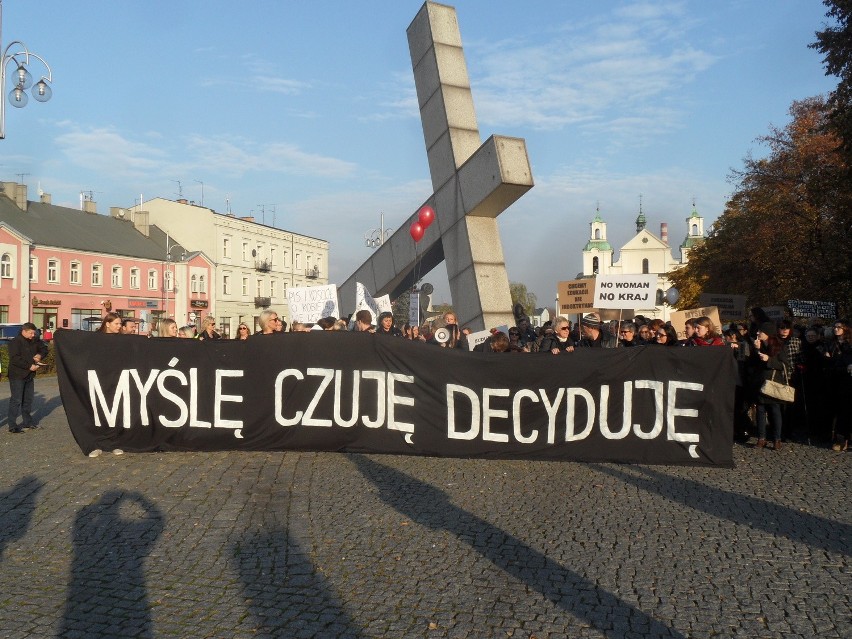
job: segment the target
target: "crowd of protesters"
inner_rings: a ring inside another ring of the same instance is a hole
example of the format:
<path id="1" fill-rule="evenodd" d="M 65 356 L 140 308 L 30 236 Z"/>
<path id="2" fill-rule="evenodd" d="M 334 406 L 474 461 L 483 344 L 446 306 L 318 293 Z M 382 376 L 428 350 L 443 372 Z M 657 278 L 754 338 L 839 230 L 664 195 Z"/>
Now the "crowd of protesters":
<path id="1" fill-rule="evenodd" d="M 756 436 L 756 447 L 780 450 L 784 439 L 831 443 L 834 450 L 847 451 L 852 430 L 852 330 L 848 321 L 839 320 L 826 324 L 794 325 L 789 319 L 775 323 L 759 308 L 752 308 L 748 322 L 734 323 L 720 331 L 709 317 L 687 319 L 682 338 L 670 323 L 638 316 L 626 321 L 603 321 L 597 313 L 586 314 L 575 324 L 562 315 L 536 329 L 518 306 L 514 308 L 515 324 L 504 331 L 495 329 L 471 350 L 492 353 L 529 353 L 564 356 L 583 348 L 729 347 L 736 363 L 735 438 L 743 443 Z M 292 322 L 289 332 L 354 330 L 448 348 L 469 349 L 470 328 L 459 325 L 452 310 L 427 324 L 396 326 L 391 312 L 380 313 L 374 325 L 372 313 L 361 309 L 347 321 L 329 316 L 311 324 Z M 157 330 L 160 337 L 194 338 L 201 341 L 222 339 L 211 316 L 202 321 L 202 331 L 196 334 L 194 325 L 179 328 L 173 319 L 163 319 Z M 244 340 L 253 336 L 287 332 L 288 325 L 270 308 L 258 316 L 258 330 L 253 333 L 246 322 L 239 325 L 235 339 Z M 108 313 L 98 331 L 106 333 L 135 333 L 135 320 Z M 795 387 L 795 402 L 786 403 L 760 392 L 767 379 Z"/>

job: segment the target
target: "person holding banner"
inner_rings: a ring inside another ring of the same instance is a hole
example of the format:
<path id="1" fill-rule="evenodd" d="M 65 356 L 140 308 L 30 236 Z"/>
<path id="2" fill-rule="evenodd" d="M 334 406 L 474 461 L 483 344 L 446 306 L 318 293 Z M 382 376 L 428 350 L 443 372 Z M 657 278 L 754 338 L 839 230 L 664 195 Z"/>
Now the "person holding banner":
<path id="1" fill-rule="evenodd" d="M 542 340 L 539 347 L 540 352 L 549 352 L 555 355 L 573 352 L 575 347 L 573 341 L 570 336 L 571 325 L 569 320 L 563 316 L 558 316 L 555 321 L 553 327 L 553 333 L 546 335 Z"/>
<path id="2" fill-rule="evenodd" d="M 207 315 L 202 322 L 202 329 L 197 338 L 199 341 L 215 340 L 221 339 L 221 335 L 215 330 L 216 325 L 216 321 L 214 317 L 210 315 Z"/>
<path id="3" fill-rule="evenodd" d="M 259 314 L 258 321 L 260 331 L 254 334 L 255 336 L 264 335 L 269 335 L 279 331 L 278 316 L 277 312 L 270 309 L 266 309 Z"/>
<path id="4" fill-rule="evenodd" d="M 356 332 L 375 332 L 372 326 L 372 317 L 371 312 L 365 309 L 361 309 L 355 313 L 355 325 L 354 327 Z"/>
<path id="5" fill-rule="evenodd" d="M 390 312 L 385 311 L 379 315 L 378 324 L 375 333 L 377 335 L 381 335 L 395 337 L 401 337 L 402 335 L 400 330 L 394 325 L 393 314 Z"/>
<path id="6" fill-rule="evenodd" d="M 610 332 L 602 330 L 601 321 L 599 315 L 595 313 L 590 313 L 583 316 L 580 322 L 582 337 L 578 345 L 581 347 L 604 348 L 616 348 L 618 344 L 617 337 Z"/>
<path id="7" fill-rule="evenodd" d="M 245 323 L 241 323 L 238 327 L 237 334 L 234 339 L 239 340 L 246 340 L 250 337 L 251 333 L 249 327 Z"/>
<path id="8" fill-rule="evenodd" d="M 757 366 L 757 378 L 756 382 L 759 388 L 767 380 L 774 379 L 783 383 L 785 374 L 789 374 L 791 366 L 781 343 L 777 336 L 776 325 L 771 321 L 762 323 L 758 330 L 758 336 L 754 343 L 755 348 L 754 355 Z M 772 424 L 774 436 L 774 450 L 780 450 L 782 446 L 782 401 L 758 392 L 757 407 L 757 425 L 758 435 L 757 448 L 764 448 L 767 444 L 767 413 Z"/>

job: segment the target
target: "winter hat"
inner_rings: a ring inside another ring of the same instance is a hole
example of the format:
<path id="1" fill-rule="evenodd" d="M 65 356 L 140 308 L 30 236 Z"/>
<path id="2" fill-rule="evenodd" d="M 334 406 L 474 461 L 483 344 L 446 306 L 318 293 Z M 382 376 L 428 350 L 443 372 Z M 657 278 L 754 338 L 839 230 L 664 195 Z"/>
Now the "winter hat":
<path id="1" fill-rule="evenodd" d="M 600 326 L 600 316 L 596 313 L 590 313 L 583 316 L 581 320 L 581 323 L 583 326 L 596 328 Z"/>
<path id="2" fill-rule="evenodd" d="M 764 333 L 768 336 L 777 336 L 777 328 L 775 322 L 765 322 L 760 325 L 759 331 Z"/>

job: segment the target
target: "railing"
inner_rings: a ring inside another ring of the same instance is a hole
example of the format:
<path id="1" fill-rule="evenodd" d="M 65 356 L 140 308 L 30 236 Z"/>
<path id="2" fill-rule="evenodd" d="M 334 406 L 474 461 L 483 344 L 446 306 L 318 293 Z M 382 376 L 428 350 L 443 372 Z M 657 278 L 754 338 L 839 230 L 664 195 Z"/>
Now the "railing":
<path id="1" fill-rule="evenodd" d="M 270 260 L 256 260 L 255 267 L 257 271 L 267 273 L 265 272 L 270 272 L 272 268 L 272 264 Z"/>
<path id="2" fill-rule="evenodd" d="M 315 266 L 315 267 L 311 268 L 306 271 L 306 277 L 309 279 L 317 279 L 320 277 L 320 273 L 319 268 Z"/>

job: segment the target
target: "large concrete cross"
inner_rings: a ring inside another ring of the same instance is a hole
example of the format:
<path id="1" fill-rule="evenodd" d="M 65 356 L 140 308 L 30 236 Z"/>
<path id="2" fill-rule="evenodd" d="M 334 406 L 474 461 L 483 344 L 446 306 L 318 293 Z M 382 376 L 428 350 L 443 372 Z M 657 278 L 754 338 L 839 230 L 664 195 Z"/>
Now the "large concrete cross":
<path id="1" fill-rule="evenodd" d="M 417 220 L 417 211 L 338 289 L 341 308 L 355 308 L 355 282 L 361 282 L 375 295 L 389 294 L 393 300 L 442 262 L 446 263 L 453 305 L 460 323 L 478 329 L 513 323 L 508 279 L 496 217 L 534 185 L 524 139 L 494 136 L 481 143 L 455 8 L 426 1 L 407 31 L 418 100 L 434 193 L 426 202 L 436 211 L 436 219 L 416 246 L 409 233 L 410 225 Z"/>

